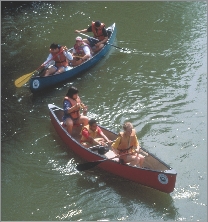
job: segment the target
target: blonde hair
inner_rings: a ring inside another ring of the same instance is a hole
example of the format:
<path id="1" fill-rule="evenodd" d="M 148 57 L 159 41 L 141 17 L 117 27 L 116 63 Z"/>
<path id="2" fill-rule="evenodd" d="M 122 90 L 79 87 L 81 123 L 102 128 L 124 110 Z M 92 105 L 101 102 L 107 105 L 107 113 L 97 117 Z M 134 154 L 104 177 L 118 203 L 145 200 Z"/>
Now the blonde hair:
<path id="1" fill-rule="evenodd" d="M 127 122 L 123 124 L 123 130 L 126 131 L 128 129 L 133 129 L 133 127 L 132 123 L 128 122 Z"/>

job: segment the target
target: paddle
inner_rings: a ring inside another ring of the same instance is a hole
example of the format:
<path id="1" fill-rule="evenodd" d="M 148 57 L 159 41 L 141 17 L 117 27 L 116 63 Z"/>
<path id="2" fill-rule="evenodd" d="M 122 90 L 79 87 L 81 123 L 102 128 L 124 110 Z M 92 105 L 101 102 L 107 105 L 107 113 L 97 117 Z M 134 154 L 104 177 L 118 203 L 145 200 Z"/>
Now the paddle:
<path id="1" fill-rule="evenodd" d="M 119 155 L 112 157 L 112 158 L 100 160 L 91 162 L 87 162 L 82 164 L 78 164 L 76 167 L 77 170 L 80 171 L 84 171 L 92 168 L 105 161 L 113 159 L 118 157 L 121 156 L 127 155 L 128 153 L 127 154 Z M 129 147 L 129 150 L 131 147 L 133 146 Z"/>
<path id="2" fill-rule="evenodd" d="M 15 85 L 16 87 L 20 87 L 24 85 L 28 80 L 29 82 L 29 80 L 36 71 L 37 71 L 42 67 L 43 67 L 42 65 L 39 67 L 34 71 L 30 73 L 24 75 L 15 80 Z M 59 54 L 64 51 L 62 50 L 51 59 L 44 64 L 44 66 L 52 60 Z"/>
<path id="3" fill-rule="evenodd" d="M 103 162 L 107 160 L 113 159 L 117 157 L 119 157 L 119 155 L 117 156 L 115 156 L 111 158 L 107 159 L 100 160 L 92 162 L 82 163 L 84 164 L 78 164 L 76 167 L 77 170 L 80 171 L 84 171 L 92 168 Z"/>
<path id="4" fill-rule="evenodd" d="M 120 49 L 124 51 L 129 51 L 123 48 L 118 47 L 114 45 L 107 42 L 105 43 L 108 44 L 116 48 Z M 92 37 L 80 32 L 80 34 L 85 36 L 88 37 L 92 38 L 93 39 L 98 41 L 99 43 L 99 40 L 95 38 Z"/>

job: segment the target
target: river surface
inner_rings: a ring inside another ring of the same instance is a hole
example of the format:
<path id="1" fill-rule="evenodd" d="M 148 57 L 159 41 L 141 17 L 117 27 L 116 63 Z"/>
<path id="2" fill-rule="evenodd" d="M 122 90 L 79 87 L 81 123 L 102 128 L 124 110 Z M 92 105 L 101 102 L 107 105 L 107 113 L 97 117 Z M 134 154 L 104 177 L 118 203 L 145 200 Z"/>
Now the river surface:
<path id="1" fill-rule="evenodd" d="M 96 221 L 100 220 L 111 221 L 206 221 L 207 217 L 207 2 L 188 2 L 83 2 L 38 2 L 2 3 L 1 38 L 1 141 L 1 220 L 50 221 Z M 80 97 L 88 107 L 89 116 L 97 118 L 100 124 L 118 133 L 124 121 L 128 120 L 134 124 L 141 145 L 165 162 L 177 171 L 177 179 L 174 191 L 170 195 L 122 179 L 96 169 L 79 173 L 74 167 L 82 160 L 67 147 L 56 133 L 50 121 L 47 104 L 52 103 L 61 107 L 63 98 L 71 84 L 78 88 Z M 117 35 L 114 45 L 129 51 L 123 51 L 112 46 L 108 55 L 98 64 L 78 77 L 39 95 L 32 95 L 27 84 L 20 88 L 15 88 L 14 81 L 21 76 L 37 69 L 45 60 L 48 55 L 50 43 L 56 42 L 71 48 L 77 35 L 73 30 L 87 28 L 90 23 L 98 19 L 108 26 L 115 22 L 117 27 Z"/>

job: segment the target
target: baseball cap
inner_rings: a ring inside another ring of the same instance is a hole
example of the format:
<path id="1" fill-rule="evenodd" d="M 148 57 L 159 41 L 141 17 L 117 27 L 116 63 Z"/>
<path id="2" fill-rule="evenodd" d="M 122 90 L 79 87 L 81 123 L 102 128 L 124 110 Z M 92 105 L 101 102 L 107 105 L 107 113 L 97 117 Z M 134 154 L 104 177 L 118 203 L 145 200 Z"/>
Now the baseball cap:
<path id="1" fill-rule="evenodd" d="M 82 41 L 82 37 L 78 36 L 76 37 L 76 41 Z"/>

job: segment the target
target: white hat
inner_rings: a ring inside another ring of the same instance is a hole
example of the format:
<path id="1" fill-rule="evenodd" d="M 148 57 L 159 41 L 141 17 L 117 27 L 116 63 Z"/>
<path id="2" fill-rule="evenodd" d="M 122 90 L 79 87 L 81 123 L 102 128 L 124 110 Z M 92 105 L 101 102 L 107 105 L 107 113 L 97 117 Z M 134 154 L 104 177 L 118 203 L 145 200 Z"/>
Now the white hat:
<path id="1" fill-rule="evenodd" d="M 77 36 L 76 39 L 78 41 L 82 41 L 82 38 L 79 36 Z"/>

